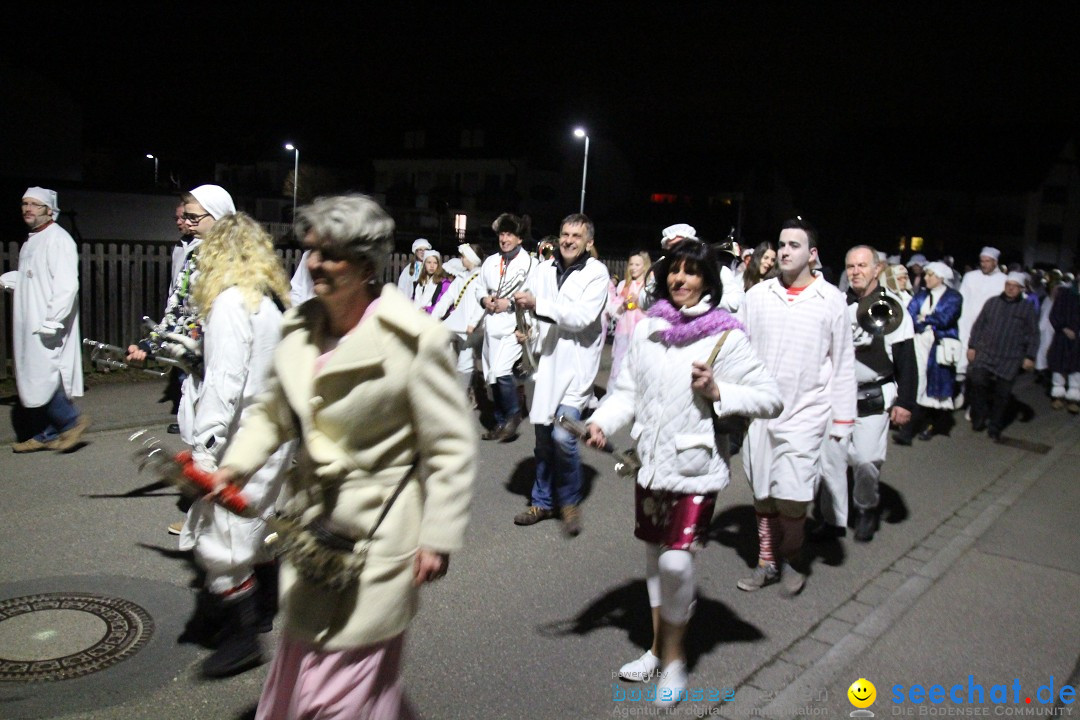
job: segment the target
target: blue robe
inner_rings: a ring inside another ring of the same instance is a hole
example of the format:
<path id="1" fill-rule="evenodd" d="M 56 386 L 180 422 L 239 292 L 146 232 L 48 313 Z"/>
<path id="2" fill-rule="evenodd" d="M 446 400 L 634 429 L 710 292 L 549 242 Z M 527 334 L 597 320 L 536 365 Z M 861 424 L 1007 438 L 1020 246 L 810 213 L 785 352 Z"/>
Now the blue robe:
<path id="1" fill-rule="evenodd" d="M 964 300 L 959 292 L 948 287 L 930 314 L 922 323 L 918 321 L 919 310 L 929 294 L 929 290 L 923 289 L 918 292 L 908 305 L 908 311 L 914 322 L 914 328 L 917 335 L 923 332 L 928 326 L 933 328 L 935 338 L 927 360 L 927 377 L 926 396 L 945 399 L 954 397 L 956 368 L 952 366 L 939 366 L 937 362 L 937 349 L 941 340 L 946 338 L 959 339 L 958 321 Z"/>

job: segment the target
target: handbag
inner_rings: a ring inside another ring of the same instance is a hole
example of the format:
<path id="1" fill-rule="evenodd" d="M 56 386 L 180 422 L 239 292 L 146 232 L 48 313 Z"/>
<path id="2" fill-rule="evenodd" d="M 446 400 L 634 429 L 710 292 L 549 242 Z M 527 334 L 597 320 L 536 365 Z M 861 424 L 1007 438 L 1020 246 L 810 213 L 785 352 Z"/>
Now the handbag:
<path id="1" fill-rule="evenodd" d="M 729 415 L 720 419 L 716 414 L 712 403 L 709 403 L 714 433 L 718 435 L 738 435 L 745 434 L 752 419 L 742 415 Z M 724 330 L 707 360 L 706 364 L 711 368 L 731 330 Z"/>
<path id="2" fill-rule="evenodd" d="M 278 532 L 281 539 L 280 553 L 285 556 L 305 580 L 333 592 L 342 592 L 358 582 L 364 567 L 375 533 L 420 463 L 418 457 L 398 484 L 394 491 L 384 503 L 376 520 L 365 537 L 356 540 L 340 534 L 331 529 L 325 516 L 316 517 L 305 525 L 300 524 L 298 515 L 291 515 L 286 511 L 279 520 L 284 532 Z"/>
<path id="3" fill-rule="evenodd" d="M 943 338 L 938 341 L 936 352 L 936 361 L 939 366 L 957 366 L 963 349 L 959 340 L 954 338 Z"/>

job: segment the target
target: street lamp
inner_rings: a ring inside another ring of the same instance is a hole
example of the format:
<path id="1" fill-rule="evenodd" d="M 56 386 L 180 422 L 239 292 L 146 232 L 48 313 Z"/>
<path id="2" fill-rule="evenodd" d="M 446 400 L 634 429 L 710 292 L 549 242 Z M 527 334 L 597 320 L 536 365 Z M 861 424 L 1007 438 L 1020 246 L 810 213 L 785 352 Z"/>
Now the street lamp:
<path id="1" fill-rule="evenodd" d="M 154 161 L 154 185 L 156 189 L 158 182 L 158 172 L 159 158 L 152 154 L 147 153 L 145 157 Z"/>
<path id="2" fill-rule="evenodd" d="M 299 149 L 291 143 L 286 143 L 283 147 L 287 150 L 294 151 L 294 172 L 293 195 L 292 219 L 295 224 L 295 216 L 297 200 L 298 173 L 299 153 Z"/>
<path id="3" fill-rule="evenodd" d="M 573 131 L 574 136 L 578 138 L 584 138 L 585 142 L 584 153 L 584 160 L 582 178 L 582 184 L 580 205 L 579 212 L 583 214 L 584 210 L 584 205 L 589 147 L 589 137 L 585 130 L 579 127 Z"/>

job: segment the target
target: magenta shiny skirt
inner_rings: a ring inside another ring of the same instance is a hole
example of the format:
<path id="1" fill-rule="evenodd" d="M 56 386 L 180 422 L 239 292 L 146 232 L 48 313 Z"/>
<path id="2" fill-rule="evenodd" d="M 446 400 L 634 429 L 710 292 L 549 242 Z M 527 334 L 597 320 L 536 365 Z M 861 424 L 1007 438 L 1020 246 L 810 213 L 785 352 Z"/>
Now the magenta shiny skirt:
<path id="1" fill-rule="evenodd" d="M 644 541 L 677 550 L 696 550 L 702 548 L 707 540 L 707 533 L 712 519 L 717 493 L 689 494 L 660 490 L 647 489 L 635 483 L 635 537 Z"/>

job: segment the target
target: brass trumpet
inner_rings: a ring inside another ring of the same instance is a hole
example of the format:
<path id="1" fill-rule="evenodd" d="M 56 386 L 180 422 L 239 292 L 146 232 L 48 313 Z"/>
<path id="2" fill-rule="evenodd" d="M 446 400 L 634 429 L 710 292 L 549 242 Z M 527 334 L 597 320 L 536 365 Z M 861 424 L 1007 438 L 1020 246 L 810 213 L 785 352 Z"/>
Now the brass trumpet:
<path id="1" fill-rule="evenodd" d="M 897 329 L 903 321 L 905 310 L 900 302 L 886 292 L 885 287 L 880 287 L 876 290 L 859 301 L 856 310 L 856 322 L 866 332 L 876 337 L 887 335 Z"/>
<path id="2" fill-rule="evenodd" d="M 531 330 L 531 326 L 526 315 L 526 311 L 515 304 L 516 326 L 517 331 L 523 335 L 524 339 L 520 341 L 522 347 L 521 368 L 521 374 L 528 376 L 532 375 L 538 367 L 538 362 L 533 351 L 529 336 Z"/>

